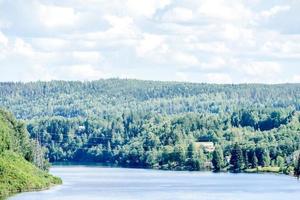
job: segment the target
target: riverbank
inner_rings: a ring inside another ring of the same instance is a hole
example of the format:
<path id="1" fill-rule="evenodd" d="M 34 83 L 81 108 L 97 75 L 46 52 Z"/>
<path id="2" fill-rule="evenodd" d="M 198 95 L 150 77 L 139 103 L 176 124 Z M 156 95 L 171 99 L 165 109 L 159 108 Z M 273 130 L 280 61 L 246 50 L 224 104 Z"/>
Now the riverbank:
<path id="1" fill-rule="evenodd" d="M 114 168 L 135 169 L 148 169 L 152 170 L 171 171 L 194 171 L 195 173 L 195 170 L 187 170 L 180 168 L 171 168 L 173 169 L 165 168 L 154 168 L 136 167 L 124 166 L 115 164 L 96 162 L 78 162 L 67 161 L 63 162 L 56 162 L 52 163 L 52 166 L 56 167 L 57 166 L 74 166 L 95 167 L 105 167 Z M 255 168 L 250 168 L 242 170 L 240 173 L 267 173 L 282 174 L 287 175 L 294 176 L 293 171 L 293 167 L 291 166 L 278 167 L 276 166 L 269 166 L 265 167 L 259 166 Z M 223 169 L 219 171 L 222 173 L 232 173 L 229 167 Z M 215 172 L 210 168 L 204 168 L 199 171 L 200 172 Z"/>
<path id="2" fill-rule="evenodd" d="M 48 173 L 44 171 L 39 169 L 29 162 L 24 159 L 24 158 L 13 152 L 7 151 L 0 154 L 0 199 L 3 199 L 11 195 L 22 192 L 41 190 L 49 188 L 55 185 L 61 184 L 63 182 L 60 178 L 53 176 Z"/>
<path id="3" fill-rule="evenodd" d="M 244 170 L 245 173 L 268 173 L 283 174 L 287 175 L 294 176 L 293 169 L 293 167 L 286 167 L 282 169 L 283 168 L 271 166 L 266 167 L 262 167 L 260 166 L 256 168 L 248 169 Z"/>

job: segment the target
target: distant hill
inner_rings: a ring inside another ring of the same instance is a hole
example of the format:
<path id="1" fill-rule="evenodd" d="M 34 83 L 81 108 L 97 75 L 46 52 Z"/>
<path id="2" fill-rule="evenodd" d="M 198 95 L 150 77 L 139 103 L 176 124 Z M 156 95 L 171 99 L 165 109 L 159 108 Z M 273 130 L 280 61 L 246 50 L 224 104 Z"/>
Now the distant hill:
<path id="1" fill-rule="evenodd" d="M 122 166 L 185 170 L 199 170 L 213 161 L 213 169 L 238 171 L 263 167 L 277 167 L 278 170 L 287 172 L 292 170 L 293 164 L 290 158 L 299 148 L 300 140 L 300 84 L 280 84 L 276 85 L 252 84 L 225 85 L 150 81 L 115 79 L 84 82 L 53 81 L 49 82 L 15 83 L 0 83 L 0 105 L 10 110 L 20 119 L 24 119 L 27 124 L 27 129 L 33 138 L 39 138 L 44 146 L 48 149 L 47 156 L 51 161 L 81 161 L 102 162 Z M 199 142 L 208 142 L 213 145 L 213 152 L 198 146 Z M 241 168 L 236 170 L 234 166 Z"/>
<path id="2" fill-rule="evenodd" d="M 292 107 L 300 111 L 300 84 L 285 84 L 273 85 L 251 84 L 227 85 L 188 83 L 132 80 L 118 79 L 103 80 L 87 82 L 75 82 L 59 81 L 43 82 L 21 83 L 0 83 L 0 106 L 8 108 L 15 114 L 17 118 L 26 119 L 31 119 L 35 117 L 49 116 L 80 117 L 103 116 L 107 112 L 122 112 L 126 110 L 142 110 L 148 112 L 153 112 L 171 114 L 176 114 L 190 112 L 204 112 L 215 113 L 231 111 L 249 107 L 251 108 L 260 107 L 281 108 Z"/>

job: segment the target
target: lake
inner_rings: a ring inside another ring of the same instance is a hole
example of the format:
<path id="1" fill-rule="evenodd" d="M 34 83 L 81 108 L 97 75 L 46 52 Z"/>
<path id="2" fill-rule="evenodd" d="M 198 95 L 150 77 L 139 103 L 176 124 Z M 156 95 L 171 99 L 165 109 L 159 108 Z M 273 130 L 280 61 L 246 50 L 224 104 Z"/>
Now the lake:
<path id="1" fill-rule="evenodd" d="M 216 174 L 209 172 L 189 172 L 165 171 L 142 169 L 111 168 L 107 167 L 75 166 L 57 166 L 51 168 L 51 173 L 62 178 L 64 183 L 60 186 L 57 186 L 45 191 L 23 193 L 10 198 L 10 200 L 255 200 L 280 200 L 284 199 L 293 200 L 299 200 L 300 196 L 300 182 L 296 179 L 292 177 L 284 175 L 266 174 L 238 174 L 224 173 Z"/>

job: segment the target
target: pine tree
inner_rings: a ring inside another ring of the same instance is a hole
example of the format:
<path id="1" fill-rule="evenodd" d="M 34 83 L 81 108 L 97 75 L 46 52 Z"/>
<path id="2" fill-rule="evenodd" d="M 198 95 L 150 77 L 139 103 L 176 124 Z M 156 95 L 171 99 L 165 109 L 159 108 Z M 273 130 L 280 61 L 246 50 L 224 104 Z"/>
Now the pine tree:
<path id="1" fill-rule="evenodd" d="M 256 154 L 255 150 L 253 153 L 252 164 L 252 168 L 256 168 L 258 165 L 258 159 L 256 155 Z"/>
<path id="2" fill-rule="evenodd" d="M 263 153 L 262 157 L 263 161 L 263 167 L 266 167 L 270 165 L 270 158 L 269 151 L 268 150 L 264 150 Z"/>
<path id="3" fill-rule="evenodd" d="M 222 168 L 224 164 L 224 158 L 222 149 L 221 149 L 218 145 L 213 153 L 213 157 L 212 159 L 213 169 L 214 167 L 213 171 L 215 172 L 219 172 Z"/>
<path id="4" fill-rule="evenodd" d="M 201 162 L 202 156 L 201 152 L 202 150 L 200 148 L 199 152 L 198 152 L 194 143 L 191 143 L 188 145 L 187 152 L 186 166 L 188 170 L 197 171 L 201 169 Z"/>
<path id="5" fill-rule="evenodd" d="M 230 158 L 231 170 L 232 172 L 237 173 L 241 172 L 241 171 L 243 168 L 244 163 L 243 162 L 243 154 L 240 146 L 236 143 L 231 151 L 231 160 Z"/>
<path id="6" fill-rule="evenodd" d="M 281 156 L 277 156 L 276 159 L 276 166 L 280 167 L 281 171 L 283 169 L 285 162 L 283 157 Z"/>
<path id="7" fill-rule="evenodd" d="M 248 151 L 246 150 L 243 151 L 244 163 L 244 167 L 247 168 L 249 167 L 249 162 Z"/>

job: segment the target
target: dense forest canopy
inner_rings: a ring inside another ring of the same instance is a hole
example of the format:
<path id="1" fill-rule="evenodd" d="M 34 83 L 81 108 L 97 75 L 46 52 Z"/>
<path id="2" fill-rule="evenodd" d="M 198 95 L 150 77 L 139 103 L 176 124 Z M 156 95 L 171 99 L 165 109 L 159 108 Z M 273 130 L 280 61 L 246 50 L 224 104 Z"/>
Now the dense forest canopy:
<path id="1" fill-rule="evenodd" d="M 280 168 L 281 171 L 288 170 L 293 166 L 293 157 L 299 148 L 300 140 L 300 84 L 286 84 L 274 85 L 252 84 L 228 85 L 185 83 L 111 79 L 88 82 L 71 82 L 61 81 L 22 83 L 0 83 L 0 105 L 12 111 L 18 118 L 26 121 L 28 130 L 33 138 L 38 138 L 48 151 L 47 155 L 50 161 L 84 161 L 103 162 L 125 166 L 170 169 L 179 169 L 198 170 L 210 166 L 211 161 L 215 170 L 230 169 L 237 172 L 246 169 L 271 166 Z"/>
<path id="2" fill-rule="evenodd" d="M 21 155 L 27 160 L 31 162 L 35 161 L 34 160 L 34 153 L 35 146 L 34 141 L 30 140 L 28 132 L 27 133 L 26 128 L 23 123 L 18 121 L 9 113 L 5 111 L 0 109 L 0 154 L 5 152 L 6 151 L 12 151 Z"/>
<path id="3" fill-rule="evenodd" d="M 300 84 L 265 85 L 255 84 L 227 85 L 166 82 L 144 81 L 133 80 L 109 79 L 89 82 L 75 82 L 59 81 L 23 83 L 0 83 L 0 105 L 10 109 L 16 114 L 17 118 L 28 119 L 45 116 L 81 117 L 104 116 L 111 113 L 131 111 L 152 112 L 166 115 L 192 112 L 200 112 L 215 113 L 230 112 L 244 108 L 245 109 L 285 108 L 290 107 L 297 110 L 300 110 Z"/>

